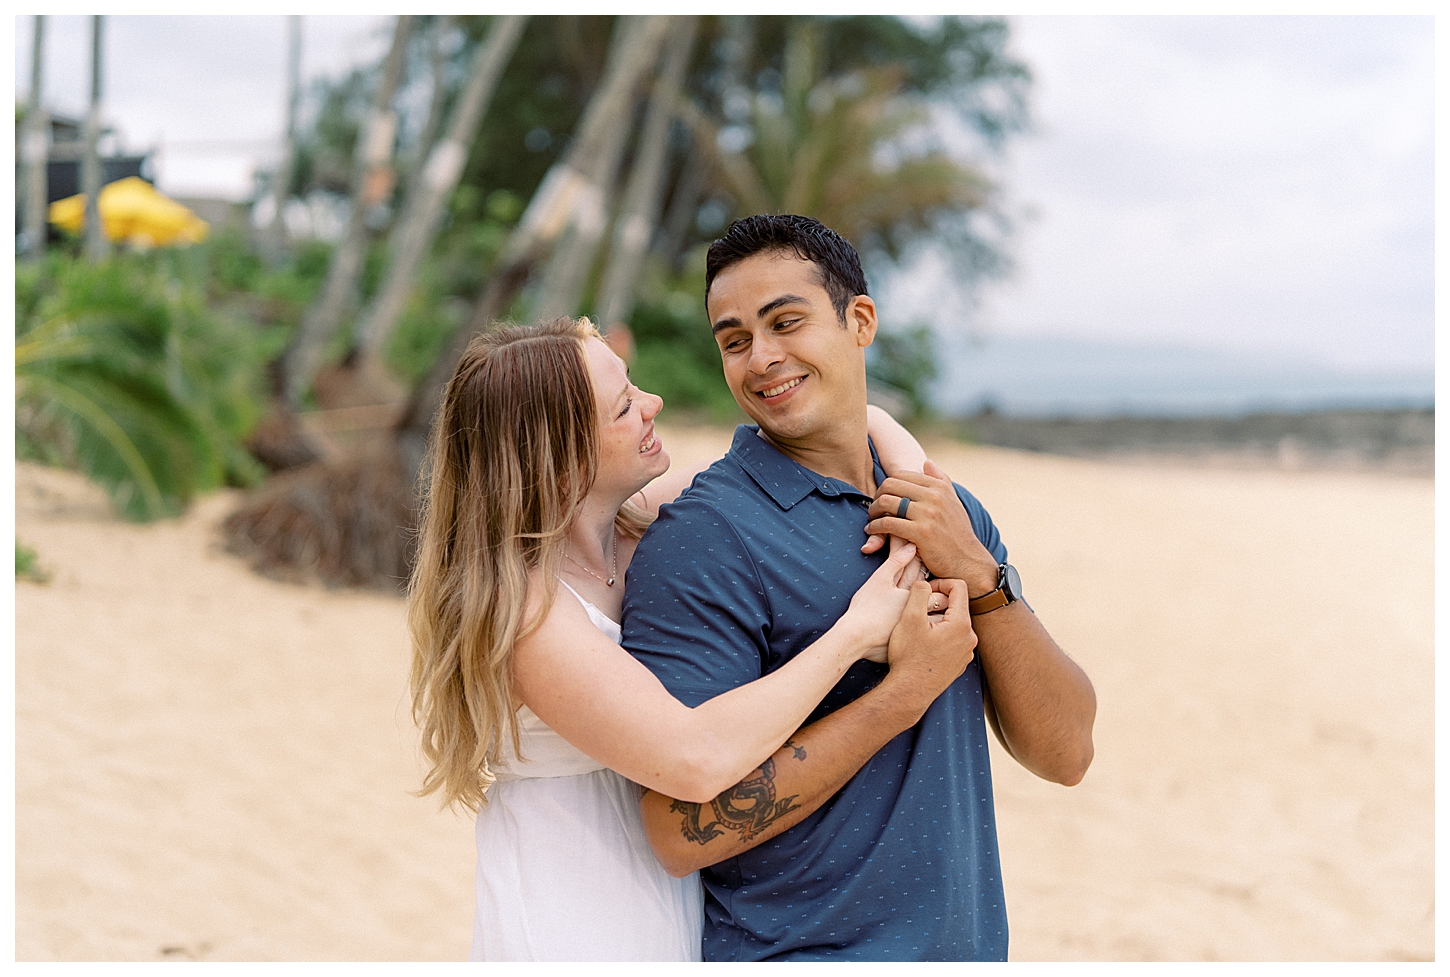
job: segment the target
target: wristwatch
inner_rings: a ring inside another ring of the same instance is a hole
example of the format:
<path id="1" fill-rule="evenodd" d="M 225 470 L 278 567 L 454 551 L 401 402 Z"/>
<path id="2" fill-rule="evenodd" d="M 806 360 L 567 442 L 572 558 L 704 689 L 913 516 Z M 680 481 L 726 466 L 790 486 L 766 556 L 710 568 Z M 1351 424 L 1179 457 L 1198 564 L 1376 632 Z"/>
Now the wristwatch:
<path id="1" fill-rule="evenodd" d="M 974 616 L 992 611 L 1021 599 L 1021 582 L 1017 570 L 1008 563 L 998 565 L 998 586 L 995 590 L 968 601 L 968 611 Z"/>

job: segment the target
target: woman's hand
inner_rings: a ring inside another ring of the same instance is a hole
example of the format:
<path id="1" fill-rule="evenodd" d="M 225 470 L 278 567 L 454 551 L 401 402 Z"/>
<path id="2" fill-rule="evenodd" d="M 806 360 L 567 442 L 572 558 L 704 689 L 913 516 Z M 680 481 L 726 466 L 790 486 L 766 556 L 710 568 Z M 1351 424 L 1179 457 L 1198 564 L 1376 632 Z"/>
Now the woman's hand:
<path id="1" fill-rule="evenodd" d="M 902 616 L 912 584 L 923 576 L 923 568 L 916 556 L 915 544 L 907 543 L 895 550 L 855 593 L 848 610 L 839 623 L 848 629 L 857 640 L 864 643 L 861 659 L 885 663 L 891 635 Z"/>

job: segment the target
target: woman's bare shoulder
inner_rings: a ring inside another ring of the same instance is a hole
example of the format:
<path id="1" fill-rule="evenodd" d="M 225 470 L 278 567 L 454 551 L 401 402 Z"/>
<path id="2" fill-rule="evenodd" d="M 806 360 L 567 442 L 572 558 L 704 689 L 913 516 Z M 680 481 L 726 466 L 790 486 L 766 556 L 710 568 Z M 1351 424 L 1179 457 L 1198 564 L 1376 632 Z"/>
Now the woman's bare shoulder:
<path id="1" fill-rule="evenodd" d="M 528 633 L 515 642 L 515 654 L 535 652 L 542 646 L 547 646 L 562 640 L 576 639 L 581 630 L 596 631 L 581 602 L 572 595 L 558 579 L 547 576 L 537 568 L 530 572 L 528 592 L 522 622 Z M 548 599 L 547 611 L 543 620 L 538 622 L 538 616 Z M 537 620 L 537 627 L 531 626 Z"/>

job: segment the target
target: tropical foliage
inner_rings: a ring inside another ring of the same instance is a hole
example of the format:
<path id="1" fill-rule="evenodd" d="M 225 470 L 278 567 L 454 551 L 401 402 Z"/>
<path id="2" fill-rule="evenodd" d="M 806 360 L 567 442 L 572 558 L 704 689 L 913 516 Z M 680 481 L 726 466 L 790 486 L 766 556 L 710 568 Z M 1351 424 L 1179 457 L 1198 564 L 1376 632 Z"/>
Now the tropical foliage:
<path id="1" fill-rule="evenodd" d="M 685 279 L 686 266 L 701 267 L 696 254 L 733 217 L 756 212 L 806 212 L 842 232 L 862 252 L 873 280 L 928 245 L 946 250 L 965 285 L 1006 268 L 997 189 L 960 150 L 948 151 L 939 129 L 948 118 L 986 154 L 1024 124 L 1028 70 L 1007 52 L 1008 25 L 992 18 L 733 16 L 703 18 L 661 192 L 666 213 L 643 268 L 633 316 L 641 375 L 657 375 L 673 407 L 729 412 L 713 347 L 682 339 L 669 310 L 683 308 L 675 293 L 699 291 L 699 278 Z M 446 346 L 441 337 L 467 319 L 466 309 L 484 289 L 499 245 L 546 172 L 567 154 L 573 132 L 603 72 L 617 17 L 532 17 L 507 66 L 436 241 L 389 354 L 409 382 L 424 376 L 427 353 Z M 338 191 L 380 69 L 374 67 L 313 91 L 317 124 L 303 136 L 297 192 Z M 447 100 L 455 100 L 470 53 L 490 33 L 492 17 L 459 17 L 455 70 L 444 75 Z M 431 85 L 420 40 L 404 91 L 404 134 L 422 129 L 420 110 L 428 100 L 407 94 L 407 85 Z M 611 256 L 601 253 L 575 313 L 593 314 L 599 275 Z"/>
<path id="2" fill-rule="evenodd" d="M 275 352 L 280 336 L 216 314 L 208 308 L 197 284 L 179 275 L 173 253 L 123 254 L 95 266 L 55 252 L 42 265 L 17 268 L 16 311 L 16 454 L 78 469 L 106 488 L 117 511 L 131 519 L 151 519 L 178 513 L 197 492 L 225 484 L 252 484 L 260 478 L 260 468 L 243 447 L 243 439 L 258 418 L 264 364 Z"/>
<path id="3" fill-rule="evenodd" d="M 529 17 L 522 25 L 436 231 L 415 248 L 408 300 L 378 349 L 397 382 L 414 393 L 382 462 L 341 459 L 269 484 L 272 502 L 251 512 L 260 547 L 287 536 L 273 563 L 290 566 L 333 551 L 338 582 L 396 578 L 408 547 L 387 549 L 407 513 L 428 392 L 469 325 L 501 318 L 528 319 L 552 297 L 574 314 L 593 314 L 612 266 L 631 268 L 631 298 L 617 303 L 634 336 L 634 379 L 665 397 L 669 410 L 719 421 L 741 416 L 721 377 L 718 352 L 704 323 L 704 250 L 730 219 L 759 211 L 814 215 L 856 244 L 872 281 L 931 246 L 953 258 L 964 288 L 1005 266 L 999 195 L 980 162 L 1025 122 L 1026 68 L 1007 52 L 1007 24 L 997 19 L 730 15 L 700 17 L 659 45 L 676 72 L 669 85 L 653 84 L 657 63 L 610 100 L 597 99 L 621 62 L 620 17 L 604 16 Z M 286 370 L 279 359 L 319 301 L 335 254 L 350 256 L 357 309 L 366 310 L 397 258 L 396 221 L 431 157 L 426 135 L 447 132 L 475 59 L 503 18 L 422 16 L 411 22 L 408 60 L 393 106 L 401 115 L 390 157 L 399 171 L 382 205 L 367 207 L 370 241 L 363 254 L 312 239 L 264 261 L 248 227 L 218 227 L 204 244 L 82 263 L 74 240 L 16 271 L 17 454 L 79 468 L 107 489 L 118 511 L 137 520 L 177 513 L 197 493 L 222 484 L 253 484 L 264 474 L 245 446 L 260 417 L 268 416 L 252 445 L 262 457 Z M 313 87 L 303 112 L 289 190 L 317 214 L 346 215 L 357 193 L 357 144 L 386 88 L 382 63 Z M 886 319 L 867 363 L 871 377 L 904 393 L 917 413 L 928 411 L 936 361 L 931 329 Z M 553 214 L 546 173 L 557 187 L 586 179 L 591 218 L 569 202 L 566 233 L 543 237 L 524 214 Z M 561 172 L 596 157 L 584 130 L 631 133 L 601 173 Z M 541 296 L 566 242 L 593 241 L 570 252 L 568 285 Z M 667 138 L 642 149 L 639 120 L 674 115 Z M 345 359 L 358 339 L 343 328 L 319 358 L 332 364 Z M 317 407 L 312 397 L 289 397 L 285 438 L 302 429 L 289 410 Z M 619 220 L 624 186 L 642 217 Z M 296 528 L 306 513 L 321 514 L 311 535 Z M 259 173 L 256 198 L 266 197 L 269 175 Z M 956 127 L 950 143 L 941 134 L 944 119 Z"/>

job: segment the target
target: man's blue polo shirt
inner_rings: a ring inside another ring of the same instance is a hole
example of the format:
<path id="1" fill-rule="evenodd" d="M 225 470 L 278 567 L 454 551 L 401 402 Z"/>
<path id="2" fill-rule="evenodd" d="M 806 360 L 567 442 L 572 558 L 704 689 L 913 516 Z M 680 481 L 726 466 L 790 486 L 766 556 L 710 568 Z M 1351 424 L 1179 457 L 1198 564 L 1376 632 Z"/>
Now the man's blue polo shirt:
<path id="1" fill-rule="evenodd" d="M 889 741 L 838 793 L 802 822 L 751 850 L 704 870 L 706 906 L 705 960 L 818 959 L 907 960 L 1006 960 L 1008 935 L 999 864 L 979 663 L 975 661 L 928 709 L 920 724 Z M 750 426 L 740 426 L 729 453 L 697 478 L 646 532 L 629 566 L 623 613 L 624 645 L 690 707 L 763 676 L 813 642 L 846 611 L 851 597 L 886 556 L 860 554 L 870 498 L 846 483 L 818 475 L 781 454 Z M 886 673 L 886 666 L 858 661 L 810 716 L 812 722 L 870 690 Z M 977 536 L 1001 563 L 1007 559 L 999 534 L 978 500 L 957 486 Z"/>

